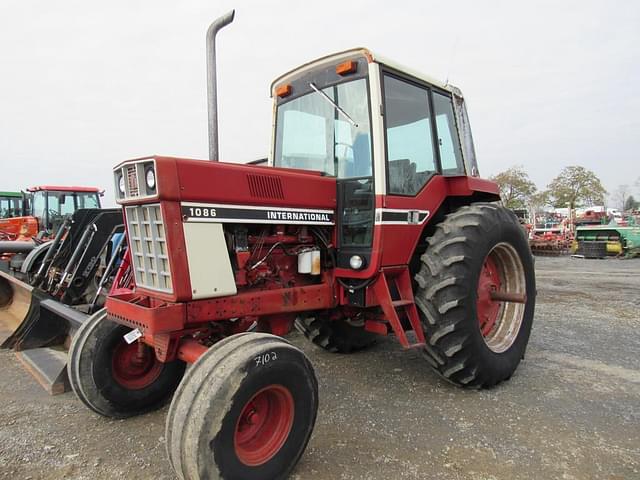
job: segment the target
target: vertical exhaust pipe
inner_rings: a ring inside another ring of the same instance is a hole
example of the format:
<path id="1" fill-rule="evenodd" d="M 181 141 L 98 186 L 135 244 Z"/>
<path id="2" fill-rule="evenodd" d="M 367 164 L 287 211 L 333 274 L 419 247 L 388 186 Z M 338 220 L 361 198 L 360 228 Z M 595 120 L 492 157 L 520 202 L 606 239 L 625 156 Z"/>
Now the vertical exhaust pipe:
<path id="1" fill-rule="evenodd" d="M 235 9 L 213 21 L 207 30 L 206 39 L 207 69 L 207 87 L 208 109 L 209 152 L 209 161 L 219 161 L 218 136 L 217 88 L 216 69 L 216 60 L 215 39 L 218 32 L 233 21 L 235 13 Z"/>

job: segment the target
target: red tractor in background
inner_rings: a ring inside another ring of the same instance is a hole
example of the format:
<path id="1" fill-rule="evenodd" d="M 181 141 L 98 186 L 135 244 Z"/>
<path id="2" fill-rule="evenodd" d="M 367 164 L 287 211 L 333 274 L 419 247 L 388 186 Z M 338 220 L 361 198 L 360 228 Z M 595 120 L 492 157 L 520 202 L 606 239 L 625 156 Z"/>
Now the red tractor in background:
<path id="1" fill-rule="evenodd" d="M 11 215 L 6 218 L 0 218 L 0 240 L 30 240 L 41 232 L 45 237 L 52 236 L 62 223 L 65 216 L 83 208 L 100 208 L 100 197 L 103 192 L 99 189 L 92 187 L 64 186 L 54 186 L 48 185 L 28 188 L 26 192 L 22 192 L 22 198 L 20 202 L 20 216 Z"/>
<path id="2" fill-rule="evenodd" d="M 318 404 L 318 386 L 311 363 L 301 351 L 282 338 L 296 325 L 312 342 L 329 351 L 349 352 L 368 347 L 378 335 L 394 335 L 403 347 L 422 351 L 427 364 L 452 384 L 474 388 L 488 388 L 510 378 L 524 355 L 533 319 L 536 293 L 533 263 L 526 236 L 514 214 L 498 204 L 498 185 L 479 178 L 465 104 L 460 90 L 397 65 L 365 49 L 355 49 L 318 59 L 278 78 L 270 88 L 275 102 L 273 140 L 268 166 L 218 163 L 214 59 L 209 66 L 211 161 L 154 156 L 123 162 L 114 169 L 118 203 L 122 204 L 135 279 L 135 291 L 109 296 L 104 309 L 90 317 L 74 335 L 69 358 L 69 381 L 80 400 L 102 416 L 124 418 L 157 409 L 173 397 L 167 420 L 166 443 L 171 464 L 180 479 L 266 479 L 287 477 L 303 453 L 314 426 Z M 217 30 L 232 21 L 233 12 L 213 23 L 208 33 L 210 56 Z"/>

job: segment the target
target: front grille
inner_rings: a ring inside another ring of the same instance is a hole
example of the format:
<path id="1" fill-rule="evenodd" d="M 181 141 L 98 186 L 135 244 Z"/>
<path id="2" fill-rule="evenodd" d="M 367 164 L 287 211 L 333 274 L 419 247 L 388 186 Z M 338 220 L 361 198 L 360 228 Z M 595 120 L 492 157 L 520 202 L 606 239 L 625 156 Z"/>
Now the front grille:
<path id="1" fill-rule="evenodd" d="M 139 188 L 137 171 L 136 170 L 136 164 L 132 165 L 126 165 L 126 180 L 128 185 L 128 189 L 129 197 L 138 197 L 140 189 Z"/>
<path id="2" fill-rule="evenodd" d="M 161 209 L 159 204 L 131 206 L 125 208 L 129 237 L 129 241 L 135 276 L 136 285 L 142 287 L 163 292 L 172 293 L 172 281 L 168 257 L 165 227 L 163 221 Z"/>
<path id="3" fill-rule="evenodd" d="M 154 158 L 147 158 L 134 161 L 118 166 L 114 171 L 114 183 L 116 195 L 116 199 L 119 203 L 133 200 L 150 199 L 158 196 L 158 186 L 156 183 L 155 188 L 149 188 L 146 181 L 147 172 L 151 171 L 156 172 L 156 164 Z"/>

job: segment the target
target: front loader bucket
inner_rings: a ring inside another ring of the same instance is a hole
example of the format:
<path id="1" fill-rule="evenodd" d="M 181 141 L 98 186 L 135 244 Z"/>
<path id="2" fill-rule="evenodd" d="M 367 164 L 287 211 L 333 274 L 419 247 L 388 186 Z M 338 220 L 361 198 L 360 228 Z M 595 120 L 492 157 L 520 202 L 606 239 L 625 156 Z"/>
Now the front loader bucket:
<path id="1" fill-rule="evenodd" d="M 0 273 L 0 320 L 9 330 L 10 335 L 3 340 L 1 347 L 14 349 L 18 358 L 26 368 L 50 394 L 58 394 L 69 390 L 66 369 L 67 347 L 71 337 L 88 316 L 87 315 L 57 301 L 42 291 L 1 272 Z"/>
<path id="2" fill-rule="evenodd" d="M 31 310 L 32 296 L 33 287 L 12 277 L 4 272 L 0 272 L 0 348 L 11 348 L 14 340 L 14 334 L 26 320 Z"/>

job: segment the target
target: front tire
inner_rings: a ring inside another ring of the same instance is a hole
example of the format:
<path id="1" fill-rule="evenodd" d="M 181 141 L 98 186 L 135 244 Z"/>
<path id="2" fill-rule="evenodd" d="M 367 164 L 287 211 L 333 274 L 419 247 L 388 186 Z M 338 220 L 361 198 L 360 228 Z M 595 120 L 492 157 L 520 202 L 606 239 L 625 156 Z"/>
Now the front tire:
<path id="1" fill-rule="evenodd" d="M 421 258 L 422 266 L 415 278 L 419 286 L 415 296 L 427 340 L 423 355 L 436 372 L 452 383 L 462 386 L 480 388 L 490 387 L 510 378 L 523 358 L 530 334 L 534 312 L 536 291 L 533 259 L 525 236 L 514 214 L 505 208 L 493 203 L 477 203 L 462 208 L 447 216 L 428 240 L 429 246 Z"/>
<path id="2" fill-rule="evenodd" d="M 68 374 L 71 386 L 77 396 L 88 408 L 101 415 L 113 418 L 125 418 L 153 411 L 163 406 L 171 397 L 181 379 L 185 369 L 185 363 L 177 360 L 169 363 L 162 363 L 157 360 L 153 349 L 145 345 L 139 346 L 137 342 L 128 345 L 122 337 L 131 329 L 106 319 L 106 312 L 103 308 L 87 319 L 74 335 L 69 351 Z"/>
<path id="3" fill-rule="evenodd" d="M 216 479 L 284 479 L 293 470 L 307 445 L 315 422 L 318 404 L 317 381 L 310 362 L 301 351 L 284 340 L 273 335 L 257 333 L 245 333 L 230 337 L 213 346 L 192 365 L 172 401 L 166 424 L 167 449 L 170 461 L 178 477 L 183 480 Z"/>

